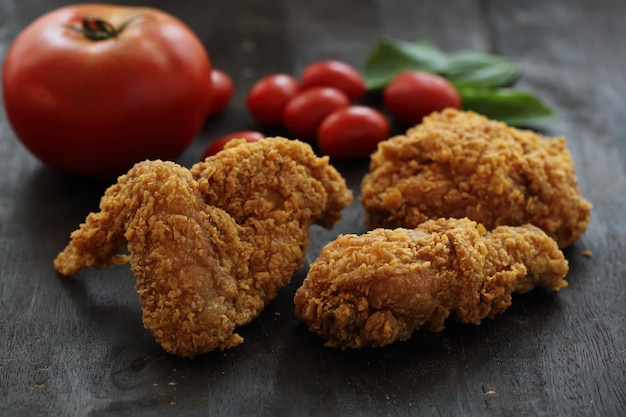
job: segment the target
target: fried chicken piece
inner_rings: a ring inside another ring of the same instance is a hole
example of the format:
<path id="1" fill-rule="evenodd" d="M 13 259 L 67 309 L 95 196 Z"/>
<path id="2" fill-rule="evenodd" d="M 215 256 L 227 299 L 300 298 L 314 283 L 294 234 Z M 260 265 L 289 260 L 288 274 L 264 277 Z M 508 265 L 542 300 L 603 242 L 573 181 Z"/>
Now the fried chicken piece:
<path id="1" fill-rule="evenodd" d="M 250 322 L 303 265 L 310 225 L 316 223 L 329 228 L 340 218 L 342 209 L 352 201 L 352 194 L 338 172 L 328 164 L 328 158 L 317 158 L 308 144 L 281 138 L 270 138 L 254 143 L 234 140 L 221 152 L 187 169 L 172 162 L 148 161 L 138 163 L 105 192 L 100 204 L 100 212 L 89 214 L 85 222 L 71 234 L 71 241 L 53 262 L 61 275 L 73 275 L 88 267 L 100 268 L 129 261 L 137 280 L 136 286 L 142 308 L 144 325 L 154 334 L 158 342 L 167 352 L 183 357 L 190 357 L 219 348 L 229 348 L 244 341 L 234 330 Z M 127 246 L 129 255 L 121 254 Z"/>
<path id="2" fill-rule="evenodd" d="M 367 222 L 370 227 L 414 227 L 427 220 L 442 217 L 469 218 L 483 224 L 488 230 L 500 225 L 516 226 L 531 222 L 556 240 L 561 248 L 566 247 L 584 233 L 591 215 L 591 204 L 580 196 L 573 162 L 564 137 L 548 138 L 531 131 L 512 128 L 501 122 L 490 120 L 475 113 L 448 109 L 440 113 L 433 113 L 407 132 L 381 143 L 371 158 L 370 171 L 363 179 L 361 201 L 366 211 Z"/>
<path id="3" fill-rule="evenodd" d="M 498 227 L 490 232 L 476 222 L 465 218 L 429 220 L 415 228 L 375 229 L 363 235 L 342 235 L 322 249 L 320 256 L 311 266 L 308 275 L 294 297 L 296 315 L 308 325 L 309 330 L 325 339 L 325 346 L 345 348 L 378 347 L 409 338 L 414 330 L 421 329 L 437 332 L 443 330 L 445 321 L 449 318 L 458 322 L 478 324 L 486 317 L 491 318 L 507 309 L 511 304 L 511 293 L 526 293 L 539 285 L 557 291 L 568 284 L 563 280 L 568 270 L 568 263 L 554 241 L 540 229 L 531 225 Z"/>

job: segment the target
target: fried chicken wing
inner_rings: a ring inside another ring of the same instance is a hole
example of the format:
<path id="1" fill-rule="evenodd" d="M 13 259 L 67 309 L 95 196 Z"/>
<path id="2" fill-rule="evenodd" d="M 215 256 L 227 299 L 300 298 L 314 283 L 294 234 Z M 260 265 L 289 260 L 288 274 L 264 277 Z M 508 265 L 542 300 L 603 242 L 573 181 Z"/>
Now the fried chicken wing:
<path id="1" fill-rule="evenodd" d="M 409 338 L 414 330 L 442 331 L 447 318 L 460 322 L 478 324 L 485 318 L 492 318 L 510 307 L 512 293 L 524 293 L 538 286 L 558 290 L 568 285 L 564 279 L 568 269 L 568 263 L 552 238 L 535 226 L 500 226 L 489 232 L 481 225 L 466 218 L 428 220 L 415 228 L 375 229 L 363 235 L 342 235 L 322 249 L 320 256 L 311 266 L 308 275 L 294 297 L 296 315 L 315 333 L 324 338 L 326 346 L 343 348 L 378 347 Z"/>
<path id="2" fill-rule="evenodd" d="M 424 119 L 423 123 L 408 130 L 405 135 L 399 135 L 381 143 L 371 158 L 370 171 L 363 179 L 361 201 L 366 211 L 368 224 L 372 227 L 414 227 L 426 220 L 442 217 L 469 218 L 483 224 L 488 230 L 503 224 L 515 226 L 530 223 L 539 227 L 556 240 L 561 248 L 570 244 L 585 232 L 591 213 L 591 204 L 580 195 L 573 162 L 564 137 L 548 138 L 531 131 L 517 129 L 474 113 L 448 109 L 440 113 L 434 113 Z"/>
<path id="3" fill-rule="evenodd" d="M 269 138 L 255 143 L 234 140 L 221 152 L 187 169 L 172 162 L 148 161 L 138 163 L 104 193 L 99 212 L 89 214 L 80 228 L 72 233 L 70 244 L 54 259 L 54 266 L 61 275 L 73 275 L 88 267 L 105 267 L 129 261 L 134 274 L 143 314 L 143 322 L 166 351 L 184 357 L 190 357 L 219 348 L 229 348 L 244 341 L 234 330 L 251 321 L 303 265 L 310 225 L 316 223 L 329 228 L 340 218 L 342 209 L 352 201 L 352 194 L 338 172 L 328 164 L 328 158 L 317 158 L 308 144 L 281 138 Z M 122 253 L 127 246 L 128 256 Z"/>

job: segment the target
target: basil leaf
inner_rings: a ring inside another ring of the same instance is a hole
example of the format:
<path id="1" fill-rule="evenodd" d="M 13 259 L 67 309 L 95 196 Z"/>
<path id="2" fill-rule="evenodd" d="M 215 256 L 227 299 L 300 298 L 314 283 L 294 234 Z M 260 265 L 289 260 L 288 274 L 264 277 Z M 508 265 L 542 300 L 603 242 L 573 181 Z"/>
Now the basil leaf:
<path id="1" fill-rule="evenodd" d="M 553 110 L 534 95 L 528 92 L 514 89 L 490 89 L 459 87 L 459 92 L 461 96 L 463 109 L 470 110 L 483 115 L 489 118 L 502 121 L 512 126 L 529 125 L 543 119 L 555 116 L 556 114 Z"/>
<path id="2" fill-rule="evenodd" d="M 386 39 L 379 42 L 371 52 L 366 59 L 363 70 L 363 74 L 368 90 L 375 90 L 384 88 L 391 80 L 394 76 L 403 71 L 408 70 L 418 70 L 437 73 L 447 72 L 447 57 L 439 50 L 430 44 L 425 42 L 408 42 L 390 39 Z"/>
<path id="3" fill-rule="evenodd" d="M 513 61 L 496 55 L 475 51 L 462 51 L 446 54 L 428 42 L 409 42 L 391 39 L 386 39 L 379 42 L 366 59 L 363 72 L 367 88 L 371 90 L 383 88 L 399 72 L 407 70 L 417 70 L 436 73 L 445 77 L 457 84 L 479 87 L 499 87 L 509 85 L 520 76 L 520 66 Z"/>
<path id="4" fill-rule="evenodd" d="M 510 85 L 521 76 L 520 65 L 513 61 L 499 56 L 476 51 L 459 51 L 448 55 L 448 71 L 442 75 L 449 79 L 452 83 L 477 87 L 501 87 Z"/>
<path id="5" fill-rule="evenodd" d="M 409 42 L 391 39 L 384 39 L 377 44 L 366 59 L 362 74 L 368 90 L 381 90 L 400 72 L 407 70 L 417 70 L 439 74 L 454 84 L 461 96 L 464 110 L 472 110 L 493 119 L 500 120 L 512 125 L 521 125 L 533 123 L 541 119 L 554 116 L 554 112 L 537 97 L 530 93 L 503 87 L 509 86 L 521 76 L 520 65 L 509 59 L 496 55 L 475 51 L 464 50 L 446 54 L 428 42 Z"/>

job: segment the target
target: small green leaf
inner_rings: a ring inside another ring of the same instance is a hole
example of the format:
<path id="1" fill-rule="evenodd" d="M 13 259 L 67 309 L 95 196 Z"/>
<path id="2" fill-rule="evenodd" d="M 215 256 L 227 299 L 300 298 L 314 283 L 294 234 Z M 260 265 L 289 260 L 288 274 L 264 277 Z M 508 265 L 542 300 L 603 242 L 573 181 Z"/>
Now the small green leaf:
<path id="1" fill-rule="evenodd" d="M 448 71 L 442 75 L 449 79 L 452 83 L 476 87 L 501 87 L 509 85 L 519 78 L 521 71 L 519 64 L 511 60 L 498 56 L 476 51 L 461 51 L 449 54 L 448 67 Z"/>
<path id="2" fill-rule="evenodd" d="M 461 95 L 464 110 L 471 110 L 481 114 L 491 119 L 499 120 L 513 126 L 529 125 L 536 122 L 556 115 L 554 111 L 536 96 L 528 92 L 514 89 L 482 89 L 463 87 L 458 90 Z"/>
<path id="3" fill-rule="evenodd" d="M 479 87 L 499 87 L 509 85 L 520 76 L 520 67 L 516 62 L 496 55 L 475 51 L 462 51 L 446 54 L 428 42 L 411 42 L 389 39 L 385 39 L 378 43 L 366 60 L 363 73 L 368 89 L 373 90 L 383 88 L 399 72 L 407 70 L 417 70 L 436 73 L 445 77 L 457 84 Z"/>
<path id="4" fill-rule="evenodd" d="M 366 59 L 363 71 L 363 74 L 368 90 L 375 90 L 384 88 L 391 80 L 394 76 L 403 71 L 408 70 L 419 70 L 438 73 L 447 71 L 447 59 L 445 55 L 429 43 L 421 42 L 415 43 L 389 39 L 386 39 L 379 42 L 371 52 Z"/>

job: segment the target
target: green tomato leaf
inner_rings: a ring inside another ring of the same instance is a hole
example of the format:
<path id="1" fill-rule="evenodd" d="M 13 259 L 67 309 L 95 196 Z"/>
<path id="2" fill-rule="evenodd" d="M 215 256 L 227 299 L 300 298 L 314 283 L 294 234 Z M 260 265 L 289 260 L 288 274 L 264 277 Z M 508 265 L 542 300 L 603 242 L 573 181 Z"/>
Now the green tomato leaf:
<path id="1" fill-rule="evenodd" d="M 408 42 L 390 39 L 386 39 L 379 42 L 371 52 L 366 59 L 363 70 L 363 74 L 368 90 L 376 90 L 384 88 L 391 80 L 394 76 L 403 71 L 408 70 L 418 70 L 437 73 L 447 72 L 447 56 L 428 42 Z"/>
<path id="2" fill-rule="evenodd" d="M 481 114 L 489 118 L 502 121 L 512 126 L 516 126 L 529 125 L 536 122 L 557 115 L 554 111 L 537 97 L 529 92 L 513 89 L 484 89 L 478 88 L 460 87 L 459 92 L 461 96 L 464 110 L 471 110 Z"/>
<path id="3" fill-rule="evenodd" d="M 501 87 L 511 85 L 521 74 L 520 65 L 514 61 L 498 56 L 476 51 L 459 51 L 448 55 L 448 71 L 443 75 L 455 84 L 477 87 Z"/>

